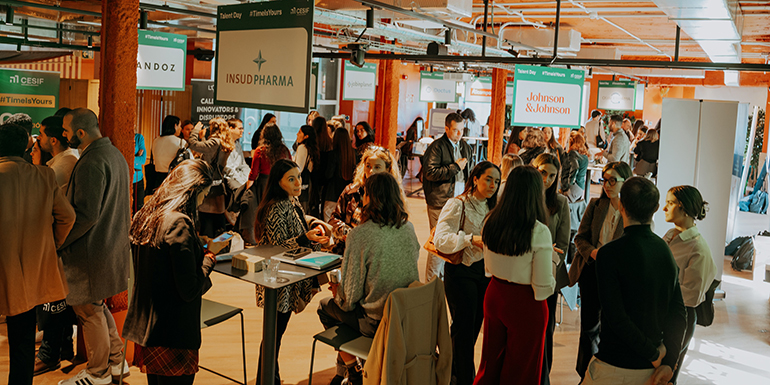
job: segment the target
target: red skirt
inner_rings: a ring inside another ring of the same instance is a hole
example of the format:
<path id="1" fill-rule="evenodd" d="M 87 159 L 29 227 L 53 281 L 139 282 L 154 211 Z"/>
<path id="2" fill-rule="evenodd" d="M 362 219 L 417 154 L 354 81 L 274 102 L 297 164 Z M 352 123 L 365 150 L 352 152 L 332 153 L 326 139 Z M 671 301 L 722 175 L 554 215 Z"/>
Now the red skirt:
<path id="1" fill-rule="evenodd" d="M 142 373 L 166 376 L 172 376 L 191 375 L 198 372 L 198 350 L 179 349 L 164 347 L 145 347 L 135 344 L 133 365 L 138 367 Z"/>

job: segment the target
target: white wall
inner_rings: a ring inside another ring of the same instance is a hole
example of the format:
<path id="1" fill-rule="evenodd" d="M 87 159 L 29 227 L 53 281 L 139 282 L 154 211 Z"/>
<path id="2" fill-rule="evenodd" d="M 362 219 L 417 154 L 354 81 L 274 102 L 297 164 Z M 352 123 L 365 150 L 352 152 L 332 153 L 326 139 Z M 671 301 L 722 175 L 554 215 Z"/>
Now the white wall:
<path id="1" fill-rule="evenodd" d="M 762 109 L 766 109 L 767 97 L 768 92 L 766 87 L 737 87 L 719 86 L 715 87 L 703 86 L 695 86 L 694 99 L 725 101 L 737 101 L 743 103 L 750 103 L 750 111 L 755 105 Z"/>

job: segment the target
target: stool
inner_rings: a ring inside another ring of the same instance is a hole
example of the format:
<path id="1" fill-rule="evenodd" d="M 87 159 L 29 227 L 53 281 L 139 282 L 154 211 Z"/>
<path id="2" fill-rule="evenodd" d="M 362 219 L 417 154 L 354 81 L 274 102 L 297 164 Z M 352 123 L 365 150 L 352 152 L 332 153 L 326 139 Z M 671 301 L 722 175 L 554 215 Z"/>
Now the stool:
<path id="1" fill-rule="evenodd" d="M 336 350 L 347 353 L 364 360 L 366 359 L 372 344 L 372 338 L 365 337 L 358 332 L 344 324 L 335 326 L 313 336 L 314 340 L 312 346 L 311 359 L 308 385 L 312 385 L 313 368 L 316 343 L 319 341 L 327 345 L 331 346 Z"/>
<path id="2" fill-rule="evenodd" d="M 213 301 L 203 298 L 201 305 L 201 329 L 216 325 L 233 317 L 237 314 L 240 314 L 241 326 L 242 351 L 243 367 L 243 383 L 234 379 L 212 370 L 199 365 L 200 368 L 234 382 L 239 384 L 246 385 L 247 381 L 244 326 L 243 309 Z"/>

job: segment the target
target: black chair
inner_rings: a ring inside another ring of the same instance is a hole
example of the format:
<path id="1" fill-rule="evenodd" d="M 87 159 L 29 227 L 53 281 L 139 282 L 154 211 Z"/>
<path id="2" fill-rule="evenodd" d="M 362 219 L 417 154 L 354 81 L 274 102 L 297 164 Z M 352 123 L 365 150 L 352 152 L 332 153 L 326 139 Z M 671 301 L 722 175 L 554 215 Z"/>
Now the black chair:
<path id="1" fill-rule="evenodd" d="M 199 365 L 200 368 L 234 382 L 239 384 L 246 385 L 247 381 L 245 343 L 243 309 L 213 301 L 203 298 L 201 305 L 201 329 L 216 325 L 233 317 L 237 314 L 240 314 L 241 328 L 242 349 L 243 369 L 243 382 L 239 381 L 217 372 Z"/>

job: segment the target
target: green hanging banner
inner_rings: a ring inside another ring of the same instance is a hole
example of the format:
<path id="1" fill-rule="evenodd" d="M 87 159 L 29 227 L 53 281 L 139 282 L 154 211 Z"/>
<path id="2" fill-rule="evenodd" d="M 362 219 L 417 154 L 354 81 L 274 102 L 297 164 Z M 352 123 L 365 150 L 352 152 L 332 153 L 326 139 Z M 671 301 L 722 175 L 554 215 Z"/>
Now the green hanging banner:
<path id="1" fill-rule="evenodd" d="M 512 125 L 531 126 L 546 126 L 580 128 L 580 111 L 582 104 L 582 89 L 585 78 L 585 71 L 523 65 L 516 65 L 514 73 L 513 110 Z"/>
<path id="2" fill-rule="evenodd" d="M 33 134 L 38 133 L 41 121 L 47 117 L 51 116 L 58 110 L 60 78 L 60 72 L 7 69 L 0 68 L 0 125 L 12 115 L 18 113 L 28 114 L 33 119 Z"/>

